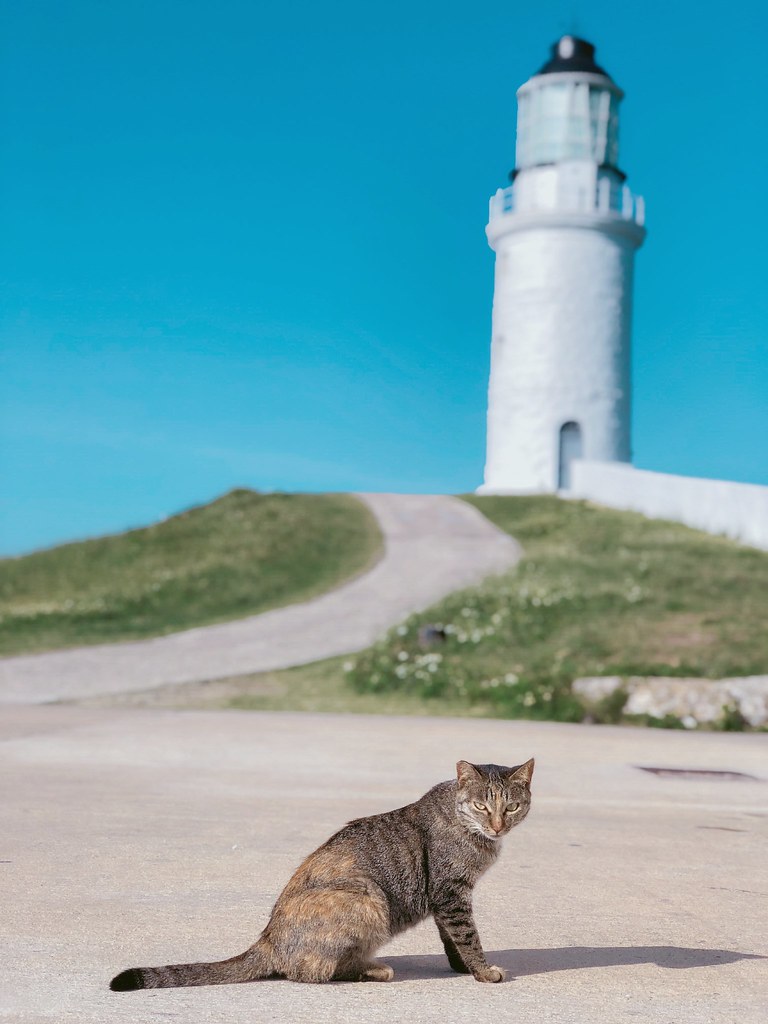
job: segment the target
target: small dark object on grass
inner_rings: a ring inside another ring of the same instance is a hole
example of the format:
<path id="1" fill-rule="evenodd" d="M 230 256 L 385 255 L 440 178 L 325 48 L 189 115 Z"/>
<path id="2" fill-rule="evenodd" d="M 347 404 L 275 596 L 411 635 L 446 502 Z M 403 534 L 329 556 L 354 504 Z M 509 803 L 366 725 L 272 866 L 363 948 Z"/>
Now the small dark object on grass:
<path id="1" fill-rule="evenodd" d="M 419 628 L 418 635 L 418 643 L 423 648 L 431 647 L 443 642 L 446 640 L 447 635 L 443 627 L 430 624 L 425 624 Z"/>

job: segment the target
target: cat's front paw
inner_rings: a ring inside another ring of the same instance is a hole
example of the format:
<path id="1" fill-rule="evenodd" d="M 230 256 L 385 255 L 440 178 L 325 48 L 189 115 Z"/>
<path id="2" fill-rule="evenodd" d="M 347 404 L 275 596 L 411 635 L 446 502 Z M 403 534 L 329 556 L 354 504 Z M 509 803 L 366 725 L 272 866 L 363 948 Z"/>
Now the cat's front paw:
<path id="1" fill-rule="evenodd" d="M 498 983 L 504 980 L 505 972 L 501 967 L 491 965 L 481 969 L 474 973 L 475 980 L 479 982 L 492 983 Z"/>

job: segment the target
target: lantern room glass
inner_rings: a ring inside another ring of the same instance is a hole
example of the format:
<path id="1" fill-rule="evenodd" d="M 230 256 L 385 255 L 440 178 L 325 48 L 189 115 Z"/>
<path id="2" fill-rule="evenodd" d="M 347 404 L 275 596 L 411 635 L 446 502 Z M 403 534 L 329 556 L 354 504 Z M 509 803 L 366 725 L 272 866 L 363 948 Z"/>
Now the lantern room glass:
<path id="1" fill-rule="evenodd" d="M 618 98 L 613 90 L 589 83 L 563 80 L 534 85 L 519 96 L 516 165 L 517 169 L 569 160 L 591 160 L 602 166 L 618 167 Z"/>

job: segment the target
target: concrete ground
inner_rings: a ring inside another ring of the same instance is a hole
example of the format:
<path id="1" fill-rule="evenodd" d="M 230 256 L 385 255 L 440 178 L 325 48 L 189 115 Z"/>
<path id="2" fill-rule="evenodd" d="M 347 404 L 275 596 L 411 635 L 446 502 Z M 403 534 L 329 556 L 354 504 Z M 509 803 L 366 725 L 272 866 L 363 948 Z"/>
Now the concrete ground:
<path id="1" fill-rule="evenodd" d="M 518 544 L 486 519 L 475 507 L 449 496 L 372 494 L 361 496 L 377 517 L 386 545 L 383 556 L 372 569 L 346 585 L 316 599 L 225 624 L 189 630 L 155 639 L 0 659 L 0 704 L 39 703 L 139 691 L 169 684 L 188 683 L 303 664 L 364 649 L 390 627 L 454 591 L 477 583 L 490 574 L 511 568 L 521 556 Z"/>
<path id="2" fill-rule="evenodd" d="M 116 711 L 51 705 L 5 707 L 0 718 L 2 970 L 0 1021 L 102 1024 L 174 1020 L 179 1022 L 288 1021 L 296 1024 L 508 1021 L 756 1024 L 765 1020 L 768 1003 L 768 800 L 768 739 L 765 735 L 690 733 L 490 720 L 420 719 L 227 712 Z M 477 888 L 476 918 L 490 961 L 507 967 L 513 980 L 493 987 L 450 973 L 431 922 L 397 938 L 382 954 L 397 972 L 393 983 L 308 986 L 268 980 L 247 985 L 118 994 L 108 991 L 109 978 L 122 968 L 222 957 L 239 952 L 255 939 L 278 892 L 299 860 L 348 819 L 401 805 L 450 775 L 457 758 L 514 763 L 537 756 L 533 809 L 527 821 L 507 838 L 499 861 Z M 640 765 L 738 771 L 756 778 L 662 777 L 639 770 Z"/>

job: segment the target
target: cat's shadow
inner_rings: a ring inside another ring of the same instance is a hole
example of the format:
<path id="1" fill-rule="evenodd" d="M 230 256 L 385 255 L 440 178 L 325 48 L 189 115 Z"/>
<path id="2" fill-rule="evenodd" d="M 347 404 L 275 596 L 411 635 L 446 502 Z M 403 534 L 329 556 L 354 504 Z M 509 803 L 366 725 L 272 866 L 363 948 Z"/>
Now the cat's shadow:
<path id="1" fill-rule="evenodd" d="M 485 952 L 488 962 L 506 969 L 509 979 L 559 971 L 646 964 L 652 964 L 671 969 L 689 969 L 699 967 L 718 966 L 743 960 L 768 958 L 761 955 L 721 949 L 692 948 L 673 946 L 639 946 L 599 947 L 571 946 L 539 949 L 510 949 Z M 422 955 L 382 956 L 384 960 L 394 968 L 396 981 L 423 980 L 460 976 L 452 972 L 444 954 Z"/>

